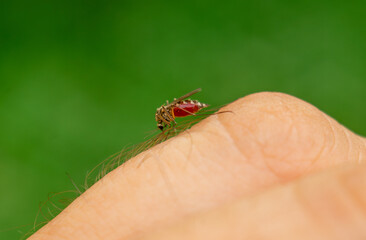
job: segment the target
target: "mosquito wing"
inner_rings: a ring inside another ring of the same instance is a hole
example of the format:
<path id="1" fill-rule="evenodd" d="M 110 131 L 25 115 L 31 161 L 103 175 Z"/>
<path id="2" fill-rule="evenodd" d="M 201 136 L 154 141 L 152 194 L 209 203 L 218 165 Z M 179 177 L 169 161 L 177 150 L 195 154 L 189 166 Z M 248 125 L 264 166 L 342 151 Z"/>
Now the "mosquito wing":
<path id="1" fill-rule="evenodd" d="M 201 88 L 199 88 L 197 89 L 192 91 L 182 96 L 177 99 L 176 99 L 171 103 L 169 104 L 172 105 L 191 96 L 196 93 L 201 91 Z"/>

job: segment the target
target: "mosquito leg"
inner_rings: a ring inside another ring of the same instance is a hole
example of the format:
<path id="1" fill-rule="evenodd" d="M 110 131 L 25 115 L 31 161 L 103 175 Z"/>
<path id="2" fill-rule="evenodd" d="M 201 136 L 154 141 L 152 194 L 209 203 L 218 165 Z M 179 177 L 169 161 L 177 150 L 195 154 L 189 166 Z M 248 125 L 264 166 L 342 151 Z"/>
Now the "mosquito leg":
<path id="1" fill-rule="evenodd" d="M 224 113 L 229 113 L 236 114 L 234 112 L 229 110 L 224 110 L 226 111 L 222 111 L 213 113 L 215 115 L 221 114 Z"/>
<path id="2" fill-rule="evenodd" d="M 170 121 L 176 124 L 176 122 L 174 118 L 171 113 L 170 113 L 167 111 L 165 112 L 167 117 L 168 117 Z"/>
<path id="3" fill-rule="evenodd" d="M 173 122 L 176 123 L 174 118 L 167 109 L 165 106 L 162 110 L 163 110 L 163 112 L 170 122 L 169 122 L 161 116 L 159 117 L 168 125 L 170 125 L 172 121 Z"/>
<path id="4" fill-rule="evenodd" d="M 196 116 L 196 114 L 188 111 L 188 110 L 181 108 L 177 106 L 176 108 L 178 108 L 183 111 L 191 115 Z"/>
<path id="5" fill-rule="evenodd" d="M 157 115 L 158 118 L 166 124 L 169 125 L 169 122 L 160 115 Z"/>
<path id="6" fill-rule="evenodd" d="M 172 121 L 173 128 L 175 133 L 177 133 L 177 131 L 176 127 L 177 123 L 174 121 L 173 123 Z"/>

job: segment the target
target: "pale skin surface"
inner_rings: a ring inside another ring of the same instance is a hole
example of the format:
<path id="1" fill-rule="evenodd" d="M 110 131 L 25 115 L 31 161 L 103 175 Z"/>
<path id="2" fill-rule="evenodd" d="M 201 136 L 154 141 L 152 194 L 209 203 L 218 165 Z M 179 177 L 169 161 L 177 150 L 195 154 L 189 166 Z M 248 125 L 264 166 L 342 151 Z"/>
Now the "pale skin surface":
<path id="1" fill-rule="evenodd" d="M 232 112 L 212 116 L 197 125 L 190 130 L 135 157 L 105 177 L 76 200 L 64 211 L 30 238 L 31 240 L 76 239 L 107 239 L 111 240 L 134 239 L 148 240 L 201 239 L 366 239 L 366 140 L 348 130 L 310 104 L 291 96 L 279 93 L 256 93 L 235 101 L 224 108 Z"/>

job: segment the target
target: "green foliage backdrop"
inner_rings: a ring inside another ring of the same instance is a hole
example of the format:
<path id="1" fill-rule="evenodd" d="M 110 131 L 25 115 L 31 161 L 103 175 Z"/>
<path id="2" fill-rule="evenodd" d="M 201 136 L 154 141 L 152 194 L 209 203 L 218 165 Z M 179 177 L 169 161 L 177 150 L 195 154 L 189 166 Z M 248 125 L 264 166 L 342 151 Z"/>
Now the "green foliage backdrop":
<path id="1" fill-rule="evenodd" d="M 127 144 L 140 142 L 147 132 L 155 128 L 154 112 L 164 101 L 181 95 L 199 87 L 204 90 L 196 96 L 201 100 L 214 106 L 224 104 L 251 93 L 262 91 L 279 91 L 291 94 L 310 102 L 359 134 L 366 135 L 366 66 L 365 1 L 351 1 L 347 2 L 318 0 L 308 1 L 273 1 L 269 0 L 231 1 L 87 1 L 42 1 L 5 0 L 0 3 L 0 229 L 32 223 L 38 210 L 38 203 L 46 199 L 49 192 L 57 192 L 74 188 L 64 172 L 68 172 L 77 183 L 81 183 L 87 171 L 108 156 Z M 22 235 L 16 231 L 0 232 L 0 239 L 17 239 Z"/>

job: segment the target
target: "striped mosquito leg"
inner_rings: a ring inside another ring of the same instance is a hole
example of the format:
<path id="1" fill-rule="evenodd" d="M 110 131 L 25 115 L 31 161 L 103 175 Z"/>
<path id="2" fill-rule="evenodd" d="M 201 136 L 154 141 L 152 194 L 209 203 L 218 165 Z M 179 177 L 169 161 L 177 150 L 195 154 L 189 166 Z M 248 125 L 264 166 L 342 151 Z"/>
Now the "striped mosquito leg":
<path id="1" fill-rule="evenodd" d="M 166 115 L 169 119 L 170 121 L 175 123 L 176 125 L 176 122 L 174 118 L 170 112 L 165 109 L 164 110 Z"/>

